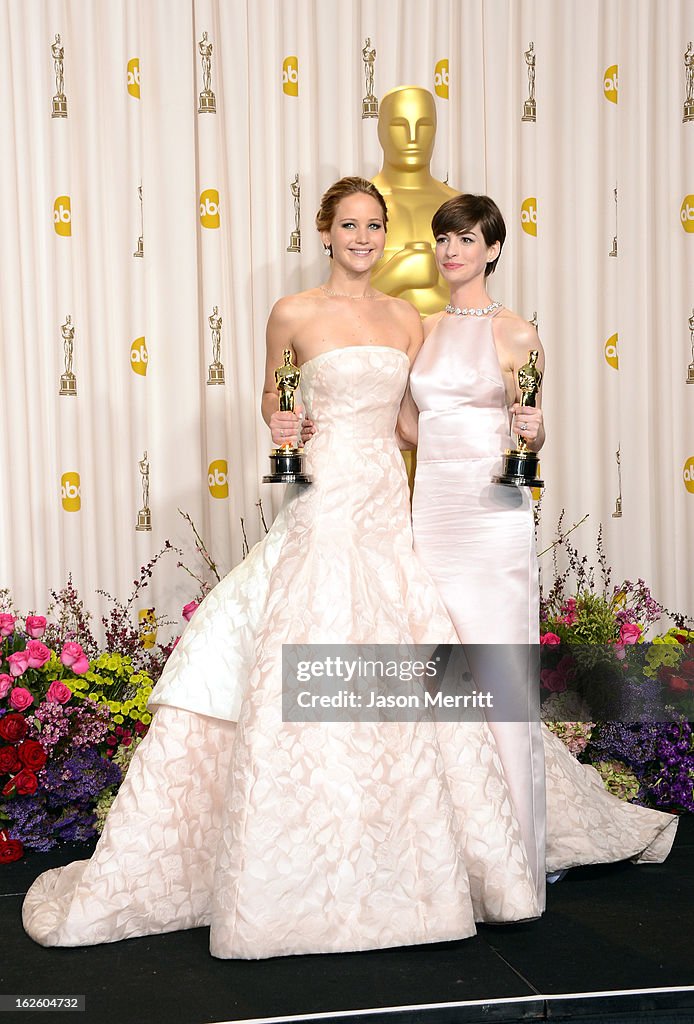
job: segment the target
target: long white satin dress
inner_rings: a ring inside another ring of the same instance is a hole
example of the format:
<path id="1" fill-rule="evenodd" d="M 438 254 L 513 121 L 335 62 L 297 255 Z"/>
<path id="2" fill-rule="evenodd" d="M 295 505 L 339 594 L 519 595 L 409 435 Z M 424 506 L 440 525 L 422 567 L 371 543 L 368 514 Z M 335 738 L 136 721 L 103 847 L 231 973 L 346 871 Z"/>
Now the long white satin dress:
<path id="1" fill-rule="evenodd" d="M 431 579 L 413 555 L 407 478 L 393 432 L 409 369 L 407 355 L 392 348 L 368 345 L 330 350 L 302 366 L 303 401 L 318 430 L 305 449 L 312 486 L 291 488 L 266 538 L 209 595 L 193 616 L 152 695 L 154 718 L 116 798 L 92 858 L 46 872 L 35 881 L 24 900 L 23 921 L 30 936 L 43 945 L 72 947 L 209 924 L 211 953 L 220 957 L 256 958 L 295 953 L 347 951 L 462 938 L 474 934 L 476 921 L 505 921 L 536 917 L 540 912 L 532 875 L 492 735 L 485 723 L 290 723 L 281 718 L 282 643 L 452 643 L 456 635 Z"/>
<path id="2" fill-rule="evenodd" d="M 530 490 L 492 483 L 492 477 L 502 471 L 502 452 L 513 445 L 504 385 L 493 336 L 493 317 L 444 315 L 431 331 L 414 362 L 410 378 L 411 393 L 420 411 L 416 477 L 413 498 L 414 550 L 434 580 L 458 634 L 477 683 L 493 691 L 503 685 L 519 686 L 530 699 L 538 685 L 539 585 Z M 544 905 L 544 871 L 634 857 L 643 861 L 664 859 L 674 838 L 676 817 L 625 803 L 607 793 L 596 770 L 578 763 L 560 740 L 530 715 L 526 722 L 490 722 L 535 882 L 539 905 Z"/>

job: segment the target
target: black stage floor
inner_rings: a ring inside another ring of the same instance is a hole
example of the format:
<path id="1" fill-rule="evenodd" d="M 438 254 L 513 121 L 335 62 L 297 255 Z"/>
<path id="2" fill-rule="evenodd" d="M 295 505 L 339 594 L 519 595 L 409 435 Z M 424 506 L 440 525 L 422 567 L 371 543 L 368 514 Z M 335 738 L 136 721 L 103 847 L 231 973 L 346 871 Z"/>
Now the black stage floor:
<path id="1" fill-rule="evenodd" d="M 634 866 L 630 863 L 572 870 L 563 881 L 548 888 L 548 910 L 541 920 L 526 924 L 480 927 L 478 936 L 463 941 L 372 952 L 279 958 L 260 961 L 221 961 L 209 956 L 207 928 L 95 947 L 44 950 L 24 934 L 19 916 L 23 895 L 34 877 L 46 868 L 88 855 L 89 847 L 76 846 L 0 867 L 0 995 L 86 995 L 86 1012 L 49 1013 L 38 1011 L 0 1013 L 0 1023 L 23 1019 L 32 1024 L 71 1019 L 78 1024 L 203 1024 L 207 1022 L 318 1021 L 336 1024 L 469 1024 L 473 1022 L 577 1021 L 581 1024 L 694 1021 L 694 816 L 682 818 L 673 852 L 665 865 Z"/>

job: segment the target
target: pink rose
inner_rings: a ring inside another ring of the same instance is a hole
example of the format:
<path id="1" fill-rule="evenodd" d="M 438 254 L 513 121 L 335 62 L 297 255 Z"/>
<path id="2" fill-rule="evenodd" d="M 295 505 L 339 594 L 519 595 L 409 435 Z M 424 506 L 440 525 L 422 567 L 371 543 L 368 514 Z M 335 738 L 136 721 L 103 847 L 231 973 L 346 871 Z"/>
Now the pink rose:
<path id="1" fill-rule="evenodd" d="M 14 677 L 20 676 L 27 670 L 29 663 L 29 655 L 24 651 L 18 651 L 8 657 L 8 661 L 10 669 L 10 674 Z"/>
<path id="2" fill-rule="evenodd" d="M 63 682 L 59 680 L 55 680 L 51 682 L 46 694 L 46 701 L 63 704 L 67 703 L 71 699 L 72 693 L 69 687 Z"/>
<path id="3" fill-rule="evenodd" d="M 9 702 L 17 711 L 23 711 L 31 705 L 35 701 L 33 696 L 25 687 L 15 687 L 10 691 Z"/>
<path id="4" fill-rule="evenodd" d="M 15 620 L 14 616 L 3 612 L 0 616 L 0 636 L 5 637 L 9 636 L 14 632 L 15 626 Z"/>
<path id="5" fill-rule="evenodd" d="M 11 676 L 7 674 L 2 674 L 0 677 L 0 699 L 4 698 L 13 684 L 13 681 Z"/>
<path id="6" fill-rule="evenodd" d="M 620 630 L 619 639 L 623 644 L 636 644 L 642 634 L 641 628 L 636 624 L 628 622 L 624 622 L 621 626 Z"/>
<path id="7" fill-rule="evenodd" d="M 189 622 L 199 605 L 199 603 L 193 600 L 186 604 L 182 610 L 182 616 Z"/>
<path id="8" fill-rule="evenodd" d="M 29 658 L 28 665 L 29 668 L 40 668 L 50 660 L 51 652 L 48 647 L 43 644 L 38 640 L 31 639 L 27 645 L 26 652 Z"/>
<path id="9" fill-rule="evenodd" d="M 80 644 L 75 642 L 68 641 L 64 643 L 61 653 L 60 659 L 63 665 L 72 669 L 75 674 L 81 675 L 86 673 L 89 668 L 89 662 Z"/>
<path id="10" fill-rule="evenodd" d="M 554 633 L 550 632 L 547 632 L 540 637 L 540 643 L 544 645 L 557 645 L 561 643 L 560 637 Z"/>
<path id="11" fill-rule="evenodd" d="M 47 623 L 46 617 L 42 616 L 33 615 L 26 618 L 25 628 L 28 636 L 33 639 L 39 639 L 45 631 Z"/>

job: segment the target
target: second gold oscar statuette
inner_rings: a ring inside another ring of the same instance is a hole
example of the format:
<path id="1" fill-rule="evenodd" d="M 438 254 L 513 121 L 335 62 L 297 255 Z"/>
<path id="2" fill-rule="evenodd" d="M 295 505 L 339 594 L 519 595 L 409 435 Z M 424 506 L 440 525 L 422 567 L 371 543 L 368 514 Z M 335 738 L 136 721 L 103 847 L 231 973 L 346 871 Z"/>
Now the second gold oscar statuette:
<path id="1" fill-rule="evenodd" d="M 493 482 L 511 486 L 527 486 L 541 489 L 545 483 L 537 477 L 539 462 L 537 453 L 530 451 L 525 440 L 519 434 L 516 449 L 507 449 L 504 455 L 503 470 L 502 474 L 492 478 Z M 543 375 L 536 367 L 539 350 L 529 350 L 529 361 L 518 369 L 518 384 L 522 396 L 520 404 L 525 407 L 535 407 L 537 394 L 541 384 Z"/>

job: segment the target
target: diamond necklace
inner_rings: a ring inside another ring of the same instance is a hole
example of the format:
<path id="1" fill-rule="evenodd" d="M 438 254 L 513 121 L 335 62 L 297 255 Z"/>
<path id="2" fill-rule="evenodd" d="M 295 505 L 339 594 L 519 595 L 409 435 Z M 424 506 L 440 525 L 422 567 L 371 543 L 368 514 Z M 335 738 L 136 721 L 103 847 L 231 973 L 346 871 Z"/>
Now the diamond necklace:
<path id="1" fill-rule="evenodd" d="M 318 287 L 327 295 L 333 297 L 345 297 L 352 300 L 371 299 L 376 298 L 379 293 L 376 291 L 370 294 L 358 295 L 351 295 L 347 293 L 338 292 L 331 289 L 324 285 Z"/>
<path id="2" fill-rule="evenodd" d="M 466 316 L 470 315 L 479 317 L 490 313 L 503 306 L 502 302 L 496 301 L 483 308 L 464 308 L 456 307 L 451 304 L 446 305 L 445 310 L 446 313 L 460 316 Z"/>

